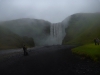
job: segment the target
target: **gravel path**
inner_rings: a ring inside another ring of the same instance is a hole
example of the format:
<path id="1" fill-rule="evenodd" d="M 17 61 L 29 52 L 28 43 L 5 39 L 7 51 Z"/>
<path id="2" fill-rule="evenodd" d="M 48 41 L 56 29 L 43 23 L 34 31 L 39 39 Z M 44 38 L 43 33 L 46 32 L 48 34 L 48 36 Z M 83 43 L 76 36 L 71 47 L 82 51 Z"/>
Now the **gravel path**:
<path id="1" fill-rule="evenodd" d="M 29 52 L 29 56 L 23 56 L 23 52 L 20 52 L 9 55 L 11 56 L 7 58 L 1 62 L 0 63 L 0 75 L 100 75 L 100 63 L 96 63 L 90 60 L 84 60 L 80 59 L 80 57 L 73 54 L 72 55 L 71 49 L 75 46 L 63 46 L 57 45 L 59 46 L 48 46 L 37 48 L 31 49 L 27 52 Z"/>

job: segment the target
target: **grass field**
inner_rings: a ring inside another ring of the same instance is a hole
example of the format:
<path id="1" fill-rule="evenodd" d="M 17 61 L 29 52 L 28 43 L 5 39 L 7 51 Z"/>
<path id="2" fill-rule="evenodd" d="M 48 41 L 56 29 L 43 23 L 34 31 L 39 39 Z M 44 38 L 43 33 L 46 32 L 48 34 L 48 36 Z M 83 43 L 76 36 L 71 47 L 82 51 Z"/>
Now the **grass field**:
<path id="1" fill-rule="evenodd" d="M 100 59 L 100 45 L 88 44 L 86 45 L 85 45 L 72 49 L 72 52 L 79 55 L 86 57 L 88 57 L 95 61 L 99 61 Z"/>

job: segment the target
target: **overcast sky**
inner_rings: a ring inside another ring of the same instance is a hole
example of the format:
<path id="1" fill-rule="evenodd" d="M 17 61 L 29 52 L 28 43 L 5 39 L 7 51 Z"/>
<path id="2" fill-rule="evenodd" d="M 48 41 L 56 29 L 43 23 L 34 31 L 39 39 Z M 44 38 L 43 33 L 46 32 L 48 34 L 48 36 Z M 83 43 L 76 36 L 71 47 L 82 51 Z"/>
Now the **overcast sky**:
<path id="1" fill-rule="evenodd" d="M 0 21 L 9 20 L 21 18 L 30 18 L 43 19 L 49 21 L 53 23 L 60 22 L 70 15 L 76 13 L 92 12 L 100 12 L 100 0 L 0 0 Z"/>

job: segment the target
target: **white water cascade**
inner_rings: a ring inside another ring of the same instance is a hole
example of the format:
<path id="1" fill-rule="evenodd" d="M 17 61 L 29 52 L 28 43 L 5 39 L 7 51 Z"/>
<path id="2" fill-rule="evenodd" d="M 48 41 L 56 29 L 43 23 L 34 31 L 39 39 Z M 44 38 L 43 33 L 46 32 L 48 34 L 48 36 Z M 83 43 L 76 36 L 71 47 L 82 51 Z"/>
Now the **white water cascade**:
<path id="1" fill-rule="evenodd" d="M 62 43 L 63 37 L 64 31 L 63 33 L 64 29 L 62 23 L 53 23 L 55 24 L 51 24 L 50 31 L 51 41 L 53 45 L 61 45 Z"/>

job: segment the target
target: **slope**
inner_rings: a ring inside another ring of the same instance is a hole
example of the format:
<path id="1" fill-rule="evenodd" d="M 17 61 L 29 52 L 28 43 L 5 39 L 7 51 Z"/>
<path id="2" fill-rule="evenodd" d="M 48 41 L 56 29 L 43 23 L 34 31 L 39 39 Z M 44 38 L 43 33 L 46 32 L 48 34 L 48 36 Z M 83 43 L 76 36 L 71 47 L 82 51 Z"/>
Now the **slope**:
<path id="1" fill-rule="evenodd" d="M 47 41 L 48 37 L 50 34 L 50 23 L 46 21 L 42 20 L 35 19 L 23 18 L 24 19 L 20 19 L 9 21 L 4 22 L 0 23 L 0 25 L 1 25 L 7 28 L 13 32 L 17 34 L 22 37 L 24 36 L 31 37 L 33 38 L 36 45 L 41 45 L 46 44 L 48 43 L 44 43 Z"/>
<path id="2" fill-rule="evenodd" d="M 84 44 L 93 43 L 94 38 L 98 38 L 96 37 L 100 38 L 100 13 L 80 13 L 72 15 L 69 21 L 68 26 L 66 29 L 66 35 L 63 41 L 63 44 Z"/>
<path id="3" fill-rule="evenodd" d="M 18 48 L 22 48 L 23 44 L 28 44 L 26 45 L 31 47 L 34 46 L 34 42 L 33 41 L 29 42 L 25 42 L 31 40 L 29 39 L 24 39 L 18 35 L 12 32 L 8 29 L 2 26 L 0 26 L 0 51 L 1 49 L 5 49 Z"/>

